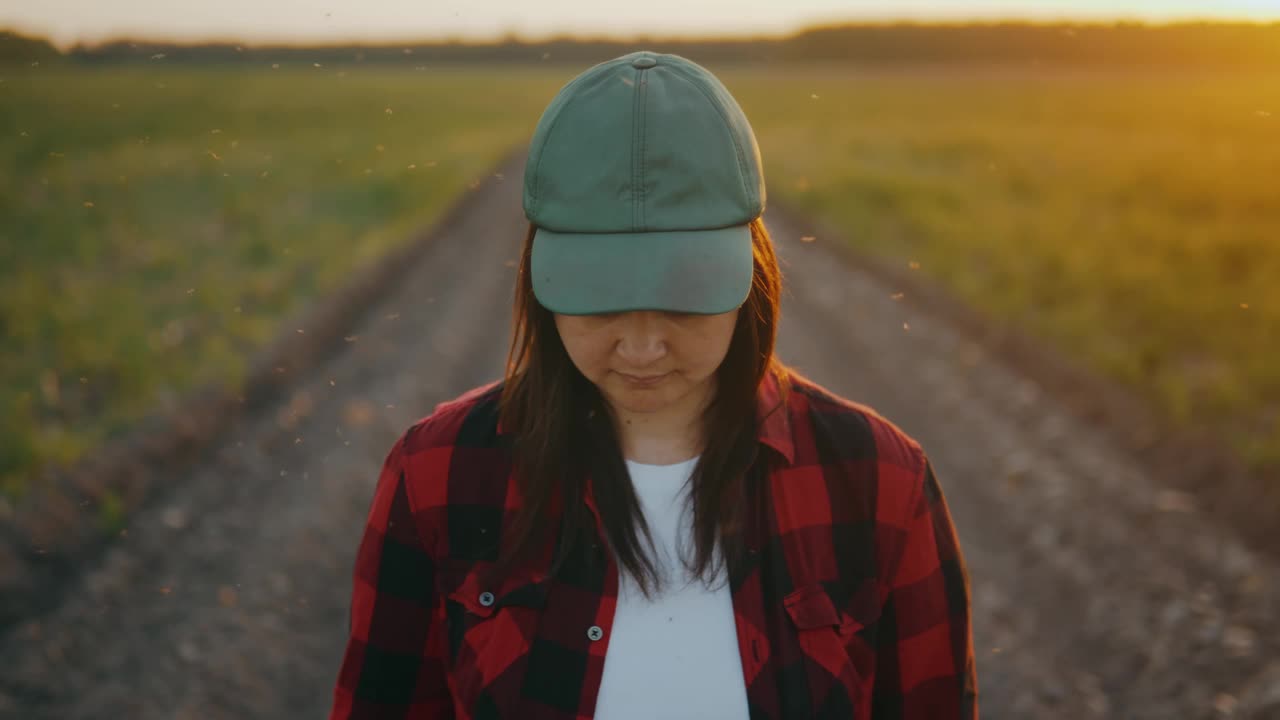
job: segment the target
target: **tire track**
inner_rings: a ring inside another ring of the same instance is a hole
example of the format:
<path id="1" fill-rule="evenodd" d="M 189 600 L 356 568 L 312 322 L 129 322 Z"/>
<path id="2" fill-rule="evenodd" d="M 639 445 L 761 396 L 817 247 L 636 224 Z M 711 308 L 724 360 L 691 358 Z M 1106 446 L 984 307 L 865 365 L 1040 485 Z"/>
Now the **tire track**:
<path id="1" fill-rule="evenodd" d="M 817 241 L 801 242 L 797 225 L 780 211 L 768 219 L 789 279 L 780 346 L 781 357 L 839 392 L 868 404 L 918 438 L 935 461 L 969 564 L 974 601 L 974 627 L 983 717 L 1155 718 L 1280 717 L 1280 572 L 1230 534 L 1202 517 L 1189 497 L 1166 489 L 1125 456 L 1103 432 L 1071 417 L 1052 397 L 898 294 L 895 289 L 840 261 Z"/>
<path id="2" fill-rule="evenodd" d="M 515 184 L 504 180 L 479 189 L 494 195 L 489 212 L 471 214 L 445 230 L 400 288 L 365 315 L 347 348 L 300 384 L 291 397 L 243 425 L 167 498 L 137 515 L 122 539 L 54 612 L 17 628 L 4 643 L 3 656 L 23 658 L 17 669 L 2 679 L 8 711 L 24 718 L 238 718 L 325 717 L 346 633 L 352 563 L 379 467 L 390 444 L 403 429 L 461 388 L 479 384 L 500 374 L 506 347 L 515 259 L 522 239 L 520 205 L 511 203 Z M 509 167 L 503 177 L 520 177 Z"/>

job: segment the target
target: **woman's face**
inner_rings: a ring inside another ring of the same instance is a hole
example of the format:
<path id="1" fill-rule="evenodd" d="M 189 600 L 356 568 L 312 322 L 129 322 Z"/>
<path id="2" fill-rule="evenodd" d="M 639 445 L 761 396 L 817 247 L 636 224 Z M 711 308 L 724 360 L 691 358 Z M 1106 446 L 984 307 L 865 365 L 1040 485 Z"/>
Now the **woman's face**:
<path id="1" fill-rule="evenodd" d="M 598 388 L 615 410 L 633 413 L 651 413 L 684 409 L 697 412 L 714 391 L 714 374 L 728 352 L 739 310 L 713 316 L 650 311 L 642 311 L 597 315 L 554 315 L 564 347 L 579 371 Z"/>

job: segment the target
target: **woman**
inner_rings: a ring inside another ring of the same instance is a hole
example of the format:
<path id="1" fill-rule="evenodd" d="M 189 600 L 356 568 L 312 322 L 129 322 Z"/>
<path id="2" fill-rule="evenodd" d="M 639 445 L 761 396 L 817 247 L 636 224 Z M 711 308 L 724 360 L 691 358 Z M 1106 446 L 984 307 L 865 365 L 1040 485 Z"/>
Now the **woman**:
<path id="1" fill-rule="evenodd" d="M 504 378 L 443 404 L 397 439 L 383 464 L 356 562 L 349 638 L 335 693 L 332 718 L 752 718 L 976 718 L 977 707 L 967 574 L 941 488 L 919 444 L 869 409 L 833 394 L 785 367 L 773 356 L 781 291 L 778 265 L 763 219 L 765 189 L 757 141 L 738 104 L 711 72 L 679 56 L 638 51 L 592 67 L 563 87 L 539 120 L 527 160 L 523 202 L 529 224 L 519 268 L 512 345 Z"/>

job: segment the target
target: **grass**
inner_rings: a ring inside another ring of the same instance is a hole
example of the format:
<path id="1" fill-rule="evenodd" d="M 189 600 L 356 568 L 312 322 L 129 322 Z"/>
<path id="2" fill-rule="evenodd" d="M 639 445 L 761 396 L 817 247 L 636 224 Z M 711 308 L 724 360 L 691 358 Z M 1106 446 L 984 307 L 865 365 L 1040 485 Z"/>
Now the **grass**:
<path id="1" fill-rule="evenodd" d="M 446 73 L 301 67 L 251 72 L 185 68 L 10 70 L 0 85 L 0 289 L 0 334 L 14 351 L 0 357 L 0 485 L 9 497 L 20 494 L 32 472 L 45 463 L 71 461 L 203 381 L 237 382 L 250 351 L 271 337 L 284 317 L 436 218 L 513 144 L 530 135 L 542 107 L 563 81 L 564 72 L 463 69 Z"/>
<path id="2" fill-rule="evenodd" d="M 829 219 L 866 252 L 919 268 L 989 316 L 1019 326 L 1100 372 L 1136 387 L 1176 422 L 1214 427 L 1254 466 L 1280 464 L 1280 237 L 1280 78 L 1273 73 L 1240 74 L 1099 70 L 858 70 L 825 68 L 800 76 L 777 71 L 721 72 L 751 119 L 761 145 L 770 192 Z"/>
<path id="3" fill-rule="evenodd" d="M 272 336 L 285 316 L 434 219 L 514 143 L 527 141 L 542 109 L 561 85 L 582 69 L 547 66 L 416 71 L 303 66 L 247 71 L 156 67 L 107 70 L 16 68 L 0 72 L 0 332 L 13 351 L 0 356 L 0 485 L 13 497 L 43 463 L 71 461 L 203 381 L 236 382 L 249 352 Z M 994 318 L 1019 325 L 1099 371 L 1138 387 L 1173 419 L 1221 427 L 1253 463 L 1280 463 L 1280 286 L 1280 193 L 1275 192 L 1280 146 L 1280 77 L 1255 74 L 1094 70 L 854 70 L 828 67 L 717 70 L 750 116 L 761 145 L 770 194 L 827 217 L 865 251 L 910 262 Z"/>

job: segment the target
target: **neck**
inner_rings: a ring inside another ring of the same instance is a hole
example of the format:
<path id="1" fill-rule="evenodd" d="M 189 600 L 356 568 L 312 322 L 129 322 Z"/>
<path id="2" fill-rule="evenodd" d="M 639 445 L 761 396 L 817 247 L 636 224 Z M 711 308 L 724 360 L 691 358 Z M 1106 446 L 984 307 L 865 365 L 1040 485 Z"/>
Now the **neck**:
<path id="1" fill-rule="evenodd" d="M 686 461 L 698 455 L 701 451 L 701 430 L 700 423 L 693 423 L 678 431 L 668 428 L 654 428 L 638 427 L 634 424 L 627 426 L 624 421 L 619 427 L 619 438 L 624 458 L 642 464 L 668 465 Z"/>
<path id="2" fill-rule="evenodd" d="M 679 463 L 696 457 L 703 450 L 703 413 L 709 401 L 709 396 L 692 396 L 686 401 L 660 411 L 648 413 L 633 413 L 621 408 L 612 408 L 616 430 L 624 458 L 638 463 L 663 465 Z"/>

